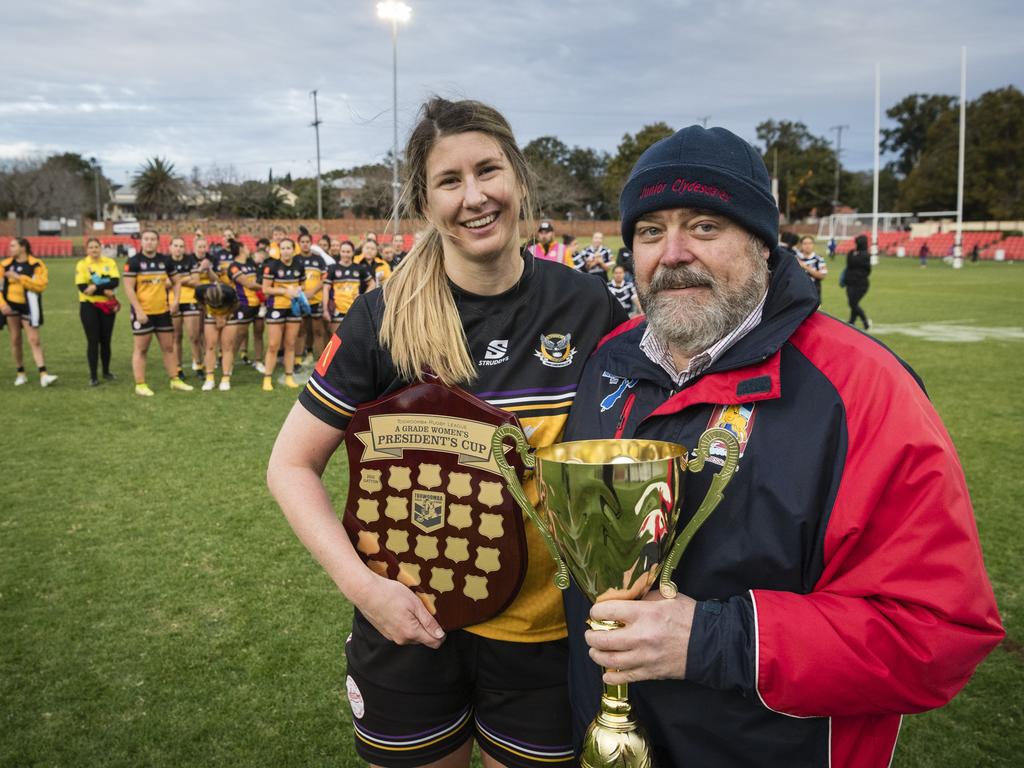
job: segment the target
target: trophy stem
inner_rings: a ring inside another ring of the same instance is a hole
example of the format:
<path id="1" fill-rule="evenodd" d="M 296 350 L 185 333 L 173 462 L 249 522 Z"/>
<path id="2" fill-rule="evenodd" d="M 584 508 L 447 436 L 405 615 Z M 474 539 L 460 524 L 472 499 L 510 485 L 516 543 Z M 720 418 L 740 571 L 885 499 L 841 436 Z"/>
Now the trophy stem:
<path id="1" fill-rule="evenodd" d="M 604 684 L 599 713 L 586 732 L 583 742 L 580 762 L 581 768 L 651 768 L 650 745 L 645 733 L 632 714 L 632 708 L 628 700 L 628 684 Z M 609 631 L 622 627 L 620 623 L 589 620 L 588 625 L 592 630 Z"/>

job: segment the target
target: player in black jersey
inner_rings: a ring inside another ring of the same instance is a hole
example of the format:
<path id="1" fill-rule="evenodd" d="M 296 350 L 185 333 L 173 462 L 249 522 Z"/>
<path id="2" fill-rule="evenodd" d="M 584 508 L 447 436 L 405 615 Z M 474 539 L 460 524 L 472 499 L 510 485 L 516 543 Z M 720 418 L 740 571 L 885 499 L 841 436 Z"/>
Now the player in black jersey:
<path id="1" fill-rule="evenodd" d="M 529 170 L 504 118 L 485 104 L 434 98 L 425 107 L 407 147 L 409 215 L 429 222 L 424 236 L 382 288 L 357 297 L 280 432 L 268 470 L 268 483 L 297 534 L 358 609 L 348 644 L 348 689 L 360 757 L 379 766 L 469 766 L 474 737 L 493 766 L 574 766 L 566 686 L 565 628 L 560 595 L 551 583 L 554 567 L 537 531 L 528 530 L 528 573 L 519 594 L 504 611 L 483 623 L 445 634 L 422 601 L 406 586 L 379 576 L 364 565 L 348 540 L 320 478 L 356 407 L 422 377 L 427 369 L 500 408 L 516 413 L 535 448 L 558 441 L 583 365 L 602 337 L 626 317 L 600 281 L 520 253 L 518 229 L 521 210 L 530 210 Z"/>
<path id="2" fill-rule="evenodd" d="M 278 350 L 283 349 L 285 385 L 290 388 L 297 388 L 298 384 L 293 379 L 295 360 L 295 347 L 301 323 L 301 315 L 292 312 L 293 301 L 303 292 L 305 273 L 303 265 L 294 252 L 294 241 L 286 237 L 279 242 L 281 259 L 270 259 L 265 262 L 263 269 L 262 290 L 267 298 L 268 311 L 266 316 L 267 332 L 267 350 L 264 362 L 265 369 L 262 390 L 273 391 L 272 377 L 277 361 Z"/>
<path id="3" fill-rule="evenodd" d="M 199 284 L 199 263 L 195 255 L 186 253 L 186 244 L 184 238 L 178 236 L 171 239 L 169 256 L 180 286 L 178 311 L 172 314 L 174 352 L 177 362 L 179 378 L 183 378 L 182 372 L 183 360 L 183 336 L 187 334 L 191 347 L 193 372 L 202 372 L 203 351 L 201 343 L 202 311 L 195 298 L 195 289 Z"/>

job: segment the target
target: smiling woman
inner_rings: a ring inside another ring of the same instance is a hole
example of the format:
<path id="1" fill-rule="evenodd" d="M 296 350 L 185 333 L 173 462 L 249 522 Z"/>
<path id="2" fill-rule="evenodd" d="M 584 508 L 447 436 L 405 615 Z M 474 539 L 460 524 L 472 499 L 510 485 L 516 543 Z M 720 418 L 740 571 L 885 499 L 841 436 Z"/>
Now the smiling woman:
<path id="1" fill-rule="evenodd" d="M 349 676 L 346 683 L 359 754 L 372 765 L 467 767 L 475 739 L 488 767 L 573 765 L 566 683 L 566 634 L 561 597 L 553 584 L 554 566 L 539 531 L 528 528 L 511 544 L 470 545 L 463 528 L 477 531 L 490 542 L 523 522 L 495 475 L 472 482 L 469 471 L 441 473 L 450 451 L 490 456 L 488 435 L 471 436 L 486 413 L 508 422 L 517 418 L 535 449 L 559 441 L 583 366 L 601 338 L 627 317 L 602 281 L 520 251 L 518 223 L 530 200 L 527 165 L 504 118 L 491 107 L 472 101 L 434 99 L 426 104 L 406 150 L 409 179 L 403 198 L 410 214 L 427 221 L 421 239 L 383 287 L 356 298 L 278 436 L 268 471 L 268 484 L 296 533 L 357 608 L 346 652 Z M 361 425 L 388 421 L 394 416 L 439 415 L 440 431 L 396 430 L 381 434 L 390 451 L 398 440 L 420 467 L 412 497 L 417 551 L 431 564 L 408 563 L 411 537 L 388 522 L 386 550 L 402 555 L 397 575 L 378 557 L 381 533 L 360 528 L 354 545 L 326 496 L 321 475 L 344 436 L 351 456 L 355 450 L 350 487 L 359 489 L 358 507 L 350 502 L 345 527 L 378 522 L 378 494 L 387 493 L 385 518 L 405 521 L 402 492 L 412 487 L 407 467 L 383 474 L 380 463 L 363 453 Z M 487 578 L 501 560 L 522 577 L 501 600 L 463 622 L 446 621 L 441 603 L 452 590 L 475 603 L 488 599 Z M 479 571 L 463 577 L 437 565 L 440 553 Z M 458 423 L 470 431 L 458 440 L 447 432 Z"/>
<path id="2" fill-rule="evenodd" d="M 428 230 L 389 283 L 380 336 L 402 374 L 411 379 L 430 369 L 445 383 L 467 383 L 476 379 L 476 371 L 447 279 L 478 295 L 496 295 L 511 288 L 522 275 L 524 263 L 519 252 L 518 222 L 522 211 L 531 211 L 532 192 L 527 164 L 505 119 L 494 109 L 475 101 L 450 102 L 436 97 L 424 106 L 422 118 L 410 138 L 407 150 L 410 178 L 403 198 L 410 215 L 428 220 Z"/>

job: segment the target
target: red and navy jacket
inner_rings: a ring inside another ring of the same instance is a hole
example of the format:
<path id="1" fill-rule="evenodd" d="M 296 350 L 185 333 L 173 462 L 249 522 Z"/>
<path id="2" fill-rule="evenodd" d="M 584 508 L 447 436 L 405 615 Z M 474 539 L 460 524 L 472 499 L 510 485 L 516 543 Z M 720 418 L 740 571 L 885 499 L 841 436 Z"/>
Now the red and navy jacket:
<path id="1" fill-rule="evenodd" d="M 638 348 L 647 324 L 641 316 L 624 324 L 603 341 L 585 368 L 565 434 L 565 440 L 617 437 L 668 440 L 692 448 L 706 428 L 718 425 L 735 432 L 743 449 L 739 467 L 717 508 L 686 551 L 673 577 L 682 592 L 698 600 L 688 651 L 686 680 L 649 681 L 630 685 L 630 698 L 655 747 L 656 765 L 887 767 L 895 747 L 902 715 L 942 706 L 965 685 L 975 668 L 1004 635 L 982 559 L 972 507 L 955 448 L 918 379 L 895 355 L 869 336 L 817 311 L 813 287 L 794 259 L 778 259 L 776 253 L 762 322 L 702 374 L 678 391 L 667 374 Z M 582 634 L 590 605 L 575 588 L 565 595 L 570 639 L 570 687 L 577 744 L 597 710 L 600 693 L 599 669 L 588 657 Z M 689 473 L 680 529 L 696 511 L 718 466 L 708 463 L 700 474 Z"/>

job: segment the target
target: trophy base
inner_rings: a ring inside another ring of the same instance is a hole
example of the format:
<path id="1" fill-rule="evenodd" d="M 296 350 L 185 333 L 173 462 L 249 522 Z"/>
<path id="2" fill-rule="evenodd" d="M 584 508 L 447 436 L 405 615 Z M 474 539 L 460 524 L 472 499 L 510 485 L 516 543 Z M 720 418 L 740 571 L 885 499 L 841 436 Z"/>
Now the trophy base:
<path id="1" fill-rule="evenodd" d="M 651 768 L 652 764 L 649 742 L 643 729 L 627 714 L 613 714 L 602 711 L 589 727 L 583 741 L 580 763 L 581 768 Z"/>

